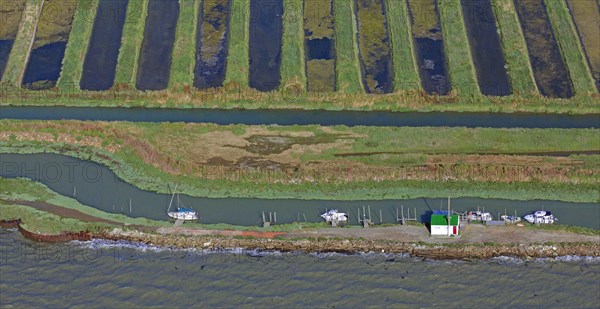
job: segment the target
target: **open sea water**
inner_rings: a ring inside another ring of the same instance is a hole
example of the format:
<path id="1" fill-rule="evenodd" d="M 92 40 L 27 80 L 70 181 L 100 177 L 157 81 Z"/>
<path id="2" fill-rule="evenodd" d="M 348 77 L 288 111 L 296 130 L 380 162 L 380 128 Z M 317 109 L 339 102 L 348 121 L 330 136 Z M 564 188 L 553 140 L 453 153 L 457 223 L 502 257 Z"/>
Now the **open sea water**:
<path id="1" fill-rule="evenodd" d="M 0 307 L 129 307 L 152 306 L 178 307 L 189 306 L 216 307 L 407 307 L 518 307 L 597 308 L 600 303 L 600 260 L 595 258 L 571 257 L 527 261 L 508 257 L 478 261 L 428 261 L 401 255 L 388 255 L 376 253 L 351 255 L 264 252 L 236 249 L 221 251 L 174 250 L 134 243 L 97 240 L 64 244 L 41 244 L 26 240 L 15 230 L 0 230 Z"/>

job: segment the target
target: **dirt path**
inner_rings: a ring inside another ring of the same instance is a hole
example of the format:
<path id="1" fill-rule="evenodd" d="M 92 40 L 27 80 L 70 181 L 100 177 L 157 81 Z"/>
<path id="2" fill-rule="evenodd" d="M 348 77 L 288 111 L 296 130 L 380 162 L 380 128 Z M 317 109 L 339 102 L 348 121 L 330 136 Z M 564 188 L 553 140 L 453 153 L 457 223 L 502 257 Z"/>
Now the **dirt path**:
<path id="1" fill-rule="evenodd" d="M 1 202 L 5 203 L 9 203 L 32 207 L 38 210 L 43 211 L 67 218 L 72 218 L 77 219 L 84 222 L 96 222 L 105 223 L 113 225 L 123 226 L 124 224 L 119 222 L 113 221 L 92 216 L 76 210 L 50 204 L 45 202 L 37 201 L 13 200 L 0 200 Z"/>
<path id="2" fill-rule="evenodd" d="M 506 244 L 511 243 L 526 244 L 550 242 L 585 242 L 600 243 L 600 236 L 583 235 L 564 231 L 536 230 L 514 226 L 488 227 L 481 225 L 472 224 L 467 226 L 461 236 L 457 239 L 430 237 L 428 230 L 422 226 L 403 226 L 372 228 L 367 229 L 357 228 L 334 228 L 314 230 L 298 231 L 291 232 L 285 235 L 286 238 L 324 237 L 331 238 L 361 238 L 369 240 L 385 240 L 407 242 L 446 243 L 479 243 L 490 242 Z"/>

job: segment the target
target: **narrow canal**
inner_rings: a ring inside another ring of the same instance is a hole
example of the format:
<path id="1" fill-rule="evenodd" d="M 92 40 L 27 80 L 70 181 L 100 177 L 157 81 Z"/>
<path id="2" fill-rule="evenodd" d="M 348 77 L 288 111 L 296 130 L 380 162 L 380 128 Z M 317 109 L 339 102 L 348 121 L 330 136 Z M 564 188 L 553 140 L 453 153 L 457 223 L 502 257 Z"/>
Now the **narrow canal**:
<path id="1" fill-rule="evenodd" d="M 0 154 L 0 176 L 9 178 L 26 177 L 43 183 L 59 194 L 75 198 L 83 204 L 111 213 L 118 213 L 133 217 L 143 217 L 159 220 L 168 220 L 166 213 L 170 196 L 142 190 L 121 180 L 109 169 L 102 165 L 62 155 L 48 154 Z M 427 221 L 432 210 L 447 207 L 446 199 L 437 199 L 425 198 L 405 200 L 379 200 L 345 201 L 281 199 L 201 198 L 182 195 L 181 200 L 184 205 L 199 211 L 201 223 L 223 223 L 250 226 L 259 224 L 262 211 L 277 213 L 277 223 L 291 223 L 301 218 L 311 222 L 321 221 L 319 215 L 327 209 L 337 209 L 349 213 L 351 224 L 357 224 L 359 208 L 362 214 L 363 205 L 368 215 L 369 208 L 374 222 L 396 223 L 396 209 L 410 210 L 413 216 L 416 209 L 418 221 Z M 596 203 L 571 203 L 555 201 L 526 201 L 468 198 L 452 199 L 452 209 L 460 212 L 482 208 L 496 216 L 500 213 L 505 213 L 523 215 L 531 211 L 541 209 L 552 211 L 562 224 L 574 225 L 600 229 L 600 205 Z"/>
<path id="2" fill-rule="evenodd" d="M 393 91 L 393 73 L 387 26 L 387 22 L 383 0 L 355 0 L 355 10 L 357 15 L 358 29 L 358 39 L 360 59 L 363 77 L 363 83 L 368 93 L 389 93 Z"/>
<path id="3" fill-rule="evenodd" d="M 573 93 L 568 72 L 554 35 L 543 0 L 515 0 L 515 4 L 527 45 L 536 82 L 541 93 L 546 97 L 567 98 L 572 97 Z"/>
<path id="4" fill-rule="evenodd" d="M 25 0 L 16 0 L 8 1 L 2 0 L 0 3 L 0 20 L 2 27 L 0 27 L 0 79 L 2 79 L 13 44 L 17 34 L 22 15 L 25 5 Z"/>
<path id="5" fill-rule="evenodd" d="M 411 19 L 414 44 L 423 88 L 427 93 L 432 94 L 445 95 L 450 92 L 451 87 L 447 72 L 441 27 L 437 3 L 437 0 L 408 0 L 409 6 L 409 11 Z"/>
<path id="6" fill-rule="evenodd" d="M 197 37 L 196 42 L 196 63 L 194 71 L 194 86 L 200 89 L 213 88 L 222 86 L 225 78 L 226 66 L 226 61 L 228 53 L 228 33 L 230 18 L 231 0 L 204 0 L 199 11 Z"/>
<path id="7" fill-rule="evenodd" d="M 77 1 L 45 0 L 37 26 L 36 35 L 22 82 L 24 87 L 30 89 L 46 89 L 54 87 L 60 75 L 62 63 L 74 16 L 77 5 Z"/>
<path id="8" fill-rule="evenodd" d="M 148 9 L 148 15 L 146 21 L 143 40 L 140 53 L 136 82 L 136 88 L 140 90 L 163 90 L 167 88 L 169 82 L 172 59 L 172 53 L 179 12 L 179 5 L 178 1 L 166 0 L 149 0 Z"/>
<path id="9" fill-rule="evenodd" d="M 482 94 L 490 96 L 505 96 L 511 94 L 511 89 L 506 68 L 506 61 L 504 56 L 493 10 L 490 0 L 462 0 L 461 3 L 473 59 L 476 69 L 479 87 Z"/>
<path id="10" fill-rule="evenodd" d="M 333 92 L 336 88 L 335 68 L 336 64 L 336 53 L 334 41 L 334 34 L 333 0 L 304 0 L 304 24 L 305 38 L 306 72 L 308 83 L 307 87 L 310 92 Z"/>
<path id="11" fill-rule="evenodd" d="M 107 90 L 111 88 L 114 82 L 119 51 L 121 44 L 122 33 L 127 11 L 128 0 L 99 0 L 90 41 L 84 63 L 80 87 L 83 90 L 91 90 L 96 91 Z"/>
<path id="12" fill-rule="evenodd" d="M 598 91 L 600 91 L 600 3 L 596 0 L 567 0 L 568 7 L 573 18 L 581 41 L 585 51 Z"/>
<path id="13" fill-rule="evenodd" d="M 281 74 L 280 72 L 281 60 L 282 36 L 283 0 L 250 0 L 250 34 L 249 51 L 250 65 L 249 86 L 260 91 L 271 91 L 279 88 Z"/>
<path id="14" fill-rule="evenodd" d="M 31 106 L 24 107 L 2 106 L 0 110 L 0 119 L 45 120 L 58 120 L 65 119 L 89 121 L 175 122 L 212 123 L 223 125 L 235 124 L 258 125 L 317 125 L 332 126 L 336 125 L 357 126 L 383 126 L 442 127 L 540 128 L 600 128 L 600 114 L 581 115 L 520 113 L 478 113 L 456 112 L 392 112 L 370 111 L 335 111 L 313 110 L 242 110 L 196 109 L 136 108 L 86 107 L 53 107 Z"/>

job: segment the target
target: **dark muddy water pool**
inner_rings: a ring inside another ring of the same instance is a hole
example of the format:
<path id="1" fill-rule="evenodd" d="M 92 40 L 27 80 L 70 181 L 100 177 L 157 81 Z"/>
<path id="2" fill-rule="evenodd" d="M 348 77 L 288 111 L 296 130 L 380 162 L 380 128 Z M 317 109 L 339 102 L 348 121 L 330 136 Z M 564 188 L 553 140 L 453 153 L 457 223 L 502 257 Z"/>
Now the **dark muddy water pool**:
<path id="1" fill-rule="evenodd" d="M 14 40 L 0 40 L 0 79 L 2 78 L 10 53 Z"/>
<path id="2" fill-rule="evenodd" d="M 467 31 L 471 48 L 471 52 L 476 69 L 480 90 L 484 95 L 497 96 L 505 96 L 511 94 L 511 89 L 510 84 L 505 66 L 506 63 L 497 28 L 492 6 L 490 0 L 462 0 L 461 2 Z"/>
<path id="3" fill-rule="evenodd" d="M 85 58 L 80 86 L 84 90 L 92 90 L 97 91 L 110 89 L 114 83 L 116 68 L 121 41 L 124 22 L 125 22 L 128 0 L 100 0 L 98 6 L 88 50 Z"/>
<path id="4" fill-rule="evenodd" d="M 250 87 L 254 88 L 260 91 L 269 91 L 277 89 L 280 83 L 281 47 L 282 49 L 282 32 L 283 0 L 250 0 L 250 41 L 249 46 L 250 70 L 249 81 Z"/>
<path id="5" fill-rule="evenodd" d="M 179 6 L 178 1 L 166 0 L 150 0 L 148 6 L 148 15 L 146 21 L 143 40 L 140 53 L 136 83 L 136 88 L 140 90 L 163 90 L 168 86 L 172 59 L 172 52 L 179 13 Z"/>
<path id="6" fill-rule="evenodd" d="M 226 60 L 228 53 L 228 30 L 229 26 L 231 2 L 227 0 L 218 0 L 214 1 L 202 1 L 202 5 L 199 11 L 198 26 L 196 44 L 196 63 L 194 73 L 194 87 L 201 89 L 212 88 L 222 86 L 225 78 L 226 68 Z"/>
<path id="7" fill-rule="evenodd" d="M 66 48 L 66 42 L 58 42 L 54 43 L 48 44 L 33 50 L 31 52 L 30 58 L 26 68 L 23 80 L 24 87 L 31 89 L 45 89 L 54 86 L 60 75 L 62 64 L 62 62 Z"/>
<path id="8" fill-rule="evenodd" d="M 545 96 L 563 98 L 568 98 L 573 96 L 569 75 L 554 35 L 543 0 L 515 0 L 516 9 L 519 17 L 527 45 L 536 82 L 541 93 Z"/>

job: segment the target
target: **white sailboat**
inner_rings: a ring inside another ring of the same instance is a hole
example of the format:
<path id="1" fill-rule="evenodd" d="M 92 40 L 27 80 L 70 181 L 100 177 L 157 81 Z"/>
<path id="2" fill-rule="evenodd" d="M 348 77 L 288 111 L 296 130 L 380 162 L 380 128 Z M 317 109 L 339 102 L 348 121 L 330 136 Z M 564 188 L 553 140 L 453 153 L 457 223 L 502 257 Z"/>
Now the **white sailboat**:
<path id="1" fill-rule="evenodd" d="M 176 185 L 167 210 L 167 215 L 171 218 L 176 220 L 191 221 L 198 220 L 198 213 L 194 210 L 189 208 L 181 207 L 183 205 L 179 199 L 179 195 L 180 194 L 176 193 L 177 185 Z M 176 195 L 177 195 L 177 206 L 176 211 L 170 211 L 171 206 Z"/>
<path id="2" fill-rule="evenodd" d="M 336 222 L 343 223 L 348 221 L 348 217 L 346 213 L 340 212 L 338 212 L 338 210 L 331 209 L 322 214 L 321 216 L 325 221 L 330 222 Z"/>

